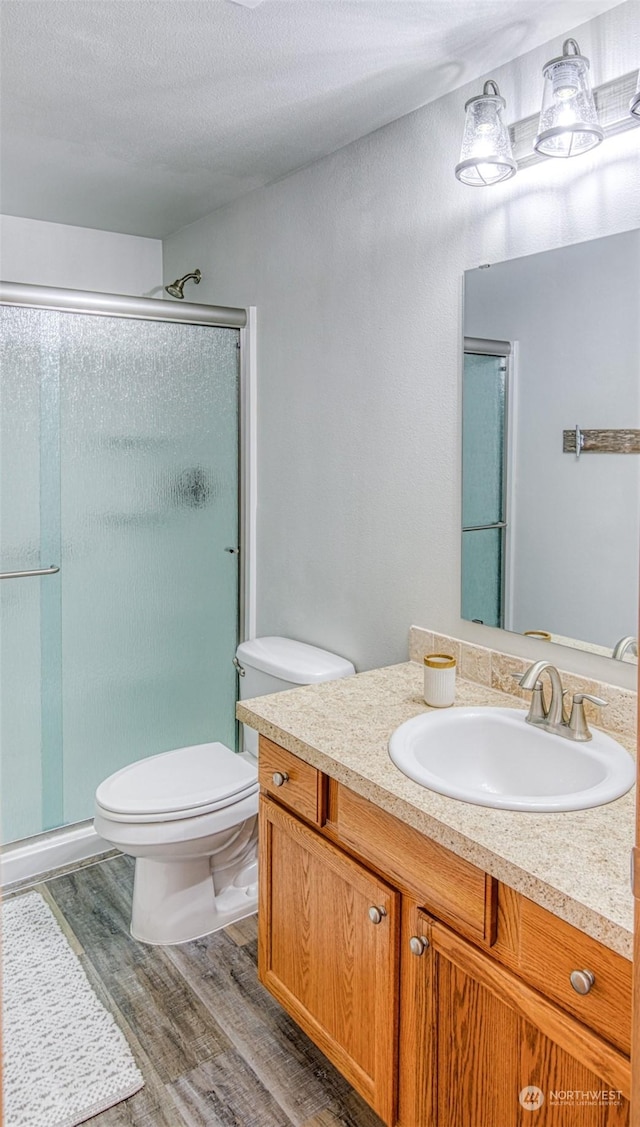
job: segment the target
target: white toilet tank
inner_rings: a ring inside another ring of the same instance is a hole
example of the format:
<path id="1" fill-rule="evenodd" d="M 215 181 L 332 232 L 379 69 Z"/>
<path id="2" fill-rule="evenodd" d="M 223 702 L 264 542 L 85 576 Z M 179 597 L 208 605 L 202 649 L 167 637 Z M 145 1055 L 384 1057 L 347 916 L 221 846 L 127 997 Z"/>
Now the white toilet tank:
<path id="1" fill-rule="evenodd" d="M 332 653 L 304 643 L 281 637 L 270 636 L 244 642 L 238 647 L 236 655 L 240 668 L 245 673 L 239 677 L 239 691 L 241 700 L 274 693 L 304 685 L 344 678 L 356 674 L 352 663 Z M 258 732 L 243 724 L 244 751 L 258 758 Z"/>

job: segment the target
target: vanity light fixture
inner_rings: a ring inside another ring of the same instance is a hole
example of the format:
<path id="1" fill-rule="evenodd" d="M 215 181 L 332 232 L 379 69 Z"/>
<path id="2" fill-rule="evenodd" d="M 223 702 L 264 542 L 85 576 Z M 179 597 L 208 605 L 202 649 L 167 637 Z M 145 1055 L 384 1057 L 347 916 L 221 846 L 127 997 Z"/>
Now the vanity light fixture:
<path id="1" fill-rule="evenodd" d="M 640 72 L 639 70 L 635 95 L 632 97 L 629 109 L 631 114 L 637 118 L 640 118 Z"/>
<path id="2" fill-rule="evenodd" d="M 604 137 L 604 132 L 600 125 L 589 78 L 589 59 L 580 54 L 578 43 L 571 37 L 564 42 L 562 55 L 547 62 L 543 68 L 544 81 L 543 100 L 537 135 L 534 142 L 535 151 L 547 156 L 567 158 L 581 154 L 600 144 Z"/>
<path id="3" fill-rule="evenodd" d="M 491 185 L 510 178 L 516 174 L 517 166 L 513 157 L 509 133 L 502 116 L 506 104 L 495 81 L 489 79 L 484 85 L 482 94 L 467 101 L 465 105 L 466 117 L 460 159 L 455 169 L 455 175 L 462 183 L 472 186 Z"/>

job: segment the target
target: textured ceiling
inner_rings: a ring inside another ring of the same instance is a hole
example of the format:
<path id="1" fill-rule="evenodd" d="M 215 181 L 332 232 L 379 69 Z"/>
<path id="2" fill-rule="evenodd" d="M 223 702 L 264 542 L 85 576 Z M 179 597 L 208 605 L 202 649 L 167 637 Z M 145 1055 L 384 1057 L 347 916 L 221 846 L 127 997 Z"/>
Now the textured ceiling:
<path id="1" fill-rule="evenodd" d="M 9 214 L 156 237 L 161 237 L 258 186 L 264 185 L 403 115 L 616 4 L 617 0 L 368 0 L 264 0 L 254 8 L 226 0 L 1 0 L 2 60 L 1 210 Z"/>

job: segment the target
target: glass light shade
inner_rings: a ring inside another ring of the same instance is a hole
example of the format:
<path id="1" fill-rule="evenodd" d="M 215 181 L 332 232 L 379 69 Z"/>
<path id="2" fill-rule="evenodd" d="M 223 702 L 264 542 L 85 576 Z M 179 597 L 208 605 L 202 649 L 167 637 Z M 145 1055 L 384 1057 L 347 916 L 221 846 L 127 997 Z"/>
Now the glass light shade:
<path id="1" fill-rule="evenodd" d="M 589 80 L 589 59 L 579 54 L 579 48 L 575 40 L 569 38 L 563 45 L 563 55 L 548 62 L 543 69 L 544 80 L 543 103 L 534 148 L 543 155 L 567 158 L 581 154 L 598 145 L 603 139 L 604 133 L 598 122 L 597 112 Z"/>
<path id="2" fill-rule="evenodd" d="M 512 152 L 510 137 L 502 116 L 506 103 L 500 95 L 497 84 L 491 80 L 484 85 L 483 94 L 469 100 L 465 105 L 466 117 L 460 160 L 455 169 L 455 175 L 462 183 L 472 186 L 484 186 L 500 182 L 515 175 L 517 168 Z"/>
<path id="3" fill-rule="evenodd" d="M 635 94 L 631 100 L 629 109 L 631 114 L 639 118 L 640 118 L 640 72 L 639 70 L 637 85 Z"/>

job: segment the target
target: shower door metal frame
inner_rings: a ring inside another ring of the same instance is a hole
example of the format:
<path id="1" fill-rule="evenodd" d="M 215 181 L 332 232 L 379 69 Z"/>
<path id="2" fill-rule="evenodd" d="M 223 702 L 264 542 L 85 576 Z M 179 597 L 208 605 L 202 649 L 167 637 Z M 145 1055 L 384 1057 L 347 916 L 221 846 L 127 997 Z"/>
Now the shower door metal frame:
<path id="1" fill-rule="evenodd" d="M 178 305 L 163 299 L 140 297 L 0 281 L 0 303 L 7 305 L 49 309 L 59 311 L 150 320 L 160 320 L 181 323 L 243 329 L 247 324 L 247 313 L 245 309 L 182 302 Z"/>
<path id="2" fill-rule="evenodd" d="M 238 567 L 238 632 L 241 640 L 255 635 L 255 535 L 256 489 L 256 413 L 255 310 L 149 298 L 0 281 L 0 305 L 27 307 L 61 312 L 236 329 L 240 330 L 238 377 L 239 446 L 238 483 L 239 544 Z"/>

